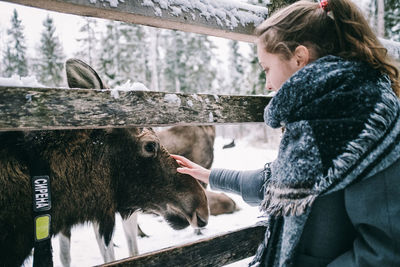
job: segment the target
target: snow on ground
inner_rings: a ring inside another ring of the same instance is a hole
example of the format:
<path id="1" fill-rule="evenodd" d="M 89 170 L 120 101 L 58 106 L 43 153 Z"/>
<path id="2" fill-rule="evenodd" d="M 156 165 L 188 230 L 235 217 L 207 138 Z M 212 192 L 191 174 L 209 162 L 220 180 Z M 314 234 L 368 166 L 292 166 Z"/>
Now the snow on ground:
<path id="1" fill-rule="evenodd" d="M 152 251 L 189 242 L 252 225 L 262 219 L 258 207 L 252 207 L 248 205 L 238 195 L 228 194 L 237 203 L 241 210 L 233 214 L 214 216 L 210 216 L 209 222 L 206 228 L 202 231 L 203 235 L 195 235 L 193 229 L 190 227 L 180 231 L 176 231 L 169 227 L 161 217 L 147 214 L 140 214 L 138 218 L 139 223 L 143 231 L 151 237 L 138 239 L 139 251 L 143 253 Z M 228 149 L 222 149 L 223 145 L 231 142 L 231 140 L 217 137 L 215 143 L 214 150 L 215 156 L 213 168 L 227 168 L 239 170 L 248 170 L 262 168 L 266 162 L 271 161 L 276 157 L 277 151 L 267 149 L 261 144 L 250 144 L 245 140 L 235 140 L 236 147 Z M 71 248 L 72 267 L 81 267 L 98 265 L 103 263 L 95 238 L 93 229 L 90 224 L 76 226 L 72 229 Z M 114 238 L 116 259 L 120 259 L 128 257 L 128 250 L 121 223 L 121 218 L 117 216 Z M 52 239 L 53 249 L 54 266 L 62 266 L 59 257 L 59 245 L 58 236 Z M 232 267 L 246 266 L 251 259 L 250 258 L 228 265 Z M 31 258 L 26 262 L 25 266 L 32 266 Z"/>

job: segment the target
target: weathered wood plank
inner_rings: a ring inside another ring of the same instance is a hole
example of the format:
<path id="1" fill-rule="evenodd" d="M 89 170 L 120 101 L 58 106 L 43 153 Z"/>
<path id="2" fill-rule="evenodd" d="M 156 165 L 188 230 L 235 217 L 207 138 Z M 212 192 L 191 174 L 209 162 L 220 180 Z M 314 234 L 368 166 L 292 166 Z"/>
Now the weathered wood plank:
<path id="1" fill-rule="evenodd" d="M 116 90 L 97 90 L 50 88 L 0 87 L 0 131 L 21 130 L 60 129 L 104 128 L 121 127 L 135 127 L 186 124 L 211 124 L 226 123 L 263 122 L 263 111 L 270 98 L 261 96 L 240 96 L 193 94 L 180 94 L 160 92 L 138 91 L 120 91 L 116 94 Z"/>
<path id="2" fill-rule="evenodd" d="M 181 246 L 169 248 L 117 261 L 102 265 L 103 267 L 116 266 L 144 266 L 148 267 L 157 266 L 170 267 L 183 266 L 187 267 L 220 266 L 228 264 L 251 256 L 255 254 L 258 244 L 263 240 L 265 231 L 265 226 L 254 226 L 220 235 L 215 237 L 202 239 L 195 242 L 189 243 Z"/>
<path id="3" fill-rule="evenodd" d="M 132 0 L 128 1 L 114 0 L 39 0 L 32 1 L 27 0 L 0 0 L 59 12 L 72 14 L 116 20 L 168 29 L 172 29 L 209 35 L 241 41 L 250 42 L 255 42 L 254 28 L 268 16 L 268 8 L 259 6 L 236 2 L 232 3 L 228 0 L 213 1 L 211 6 L 194 7 L 191 9 L 185 9 L 178 1 L 168 7 L 164 7 L 160 5 L 159 1 L 143 0 Z M 400 60 L 400 42 L 395 42 L 383 39 L 381 39 L 383 45 L 387 48 L 390 55 L 394 58 Z M 270 8 L 275 8 L 283 3 L 291 3 L 295 0 L 287 0 L 285 1 L 274 1 Z M 112 5 L 109 2 L 118 3 Z"/>
<path id="4" fill-rule="evenodd" d="M 209 6 L 205 5 L 199 1 L 192 1 L 192 8 L 188 9 L 178 1 L 170 1 L 172 4 L 167 8 L 156 1 L 146 0 L 112 1 L 117 4 L 110 5 L 110 1 L 90 0 L 6 0 L 9 2 L 61 12 L 85 16 L 95 17 L 116 20 L 156 27 L 210 35 L 248 42 L 254 42 L 254 37 L 253 32 L 255 26 L 262 22 L 267 16 L 268 10 L 266 7 L 254 6 L 248 4 L 228 1 L 212 1 Z"/>

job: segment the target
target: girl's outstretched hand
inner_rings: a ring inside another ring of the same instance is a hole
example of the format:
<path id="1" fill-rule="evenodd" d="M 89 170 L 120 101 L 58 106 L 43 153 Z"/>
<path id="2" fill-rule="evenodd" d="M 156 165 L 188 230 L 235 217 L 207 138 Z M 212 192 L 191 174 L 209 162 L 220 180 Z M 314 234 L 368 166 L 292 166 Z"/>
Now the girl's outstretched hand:
<path id="1" fill-rule="evenodd" d="M 209 179 L 210 173 L 211 171 L 197 164 L 182 156 L 176 155 L 171 155 L 177 162 L 181 167 L 177 168 L 178 173 L 186 174 L 190 175 L 198 180 L 207 184 L 209 183 Z"/>

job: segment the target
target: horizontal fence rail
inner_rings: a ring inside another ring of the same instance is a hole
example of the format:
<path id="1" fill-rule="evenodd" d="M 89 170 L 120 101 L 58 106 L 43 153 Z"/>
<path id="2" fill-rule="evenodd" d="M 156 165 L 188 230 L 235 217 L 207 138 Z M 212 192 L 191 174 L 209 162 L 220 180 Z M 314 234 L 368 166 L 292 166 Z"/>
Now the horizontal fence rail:
<path id="1" fill-rule="evenodd" d="M 176 1 L 172 0 L 168 1 L 169 5 L 164 4 L 168 2 L 145 0 L 106 0 L 37 0 L 33 1 L 29 0 L 6 0 L 9 2 L 65 13 L 116 20 L 132 23 L 196 33 L 216 36 L 240 41 L 253 42 L 255 39 L 253 33 L 255 26 L 259 24 L 267 17 L 268 11 L 267 7 L 256 6 L 235 1 L 224 0 L 216 1 L 209 1 L 209 6 L 198 0 L 184 1 Z"/>
<path id="2" fill-rule="evenodd" d="M 142 266 L 151 267 L 160 266 L 167 267 L 186 266 L 184 267 L 222 266 L 236 261 L 242 259 L 250 257 L 255 254 L 258 244 L 263 240 L 266 228 L 265 226 L 253 226 L 249 227 L 208 238 L 203 239 L 180 246 L 165 249 L 140 255 L 138 256 L 117 261 L 102 265 L 104 267 L 112 267 Z"/>
<path id="3" fill-rule="evenodd" d="M 160 92 L 74 89 L 13 87 L 0 87 L 0 131 L 23 130 L 104 128 L 125 127 L 162 126 L 181 124 L 208 124 L 254 122 L 263 122 L 263 108 L 268 104 L 270 97 L 260 96 L 244 96 L 197 94 L 184 94 Z"/>
<path id="4" fill-rule="evenodd" d="M 33 1 L 29 0 L 0 0 L 64 13 L 115 20 L 163 28 L 203 34 L 226 38 L 234 40 L 249 42 L 255 42 L 254 29 L 258 25 L 268 16 L 268 8 L 266 7 L 252 5 L 235 1 L 223 0 L 209 1 L 209 5 L 206 5 L 199 0 L 184 1 L 176 0 L 168 0 L 169 5 L 162 5 L 163 1 L 141 0 L 38 0 Z M 383 45 L 388 49 L 388 53 L 395 59 L 400 60 L 400 42 L 395 42 L 383 39 L 380 39 Z"/>

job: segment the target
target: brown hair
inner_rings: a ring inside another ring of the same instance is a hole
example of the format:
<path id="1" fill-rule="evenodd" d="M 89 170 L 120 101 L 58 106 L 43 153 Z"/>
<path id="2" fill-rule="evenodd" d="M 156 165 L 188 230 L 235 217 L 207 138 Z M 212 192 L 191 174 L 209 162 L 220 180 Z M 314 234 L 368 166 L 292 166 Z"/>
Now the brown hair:
<path id="1" fill-rule="evenodd" d="M 399 71 L 387 54 L 387 49 L 383 47 L 359 9 L 352 3 L 348 0 L 329 0 L 328 3 L 329 12 L 324 11 L 319 4 L 307 1 L 299 1 L 276 12 L 269 18 L 256 28 L 256 33 L 260 40 L 264 42 L 265 48 L 267 52 L 279 54 L 286 59 L 290 58 L 295 49 L 299 45 L 304 45 L 316 54 L 314 59 L 330 54 L 335 55 L 352 60 L 359 60 L 367 62 L 372 67 L 389 76 L 392 83 L 392 89 L 400 97 Z"/>

